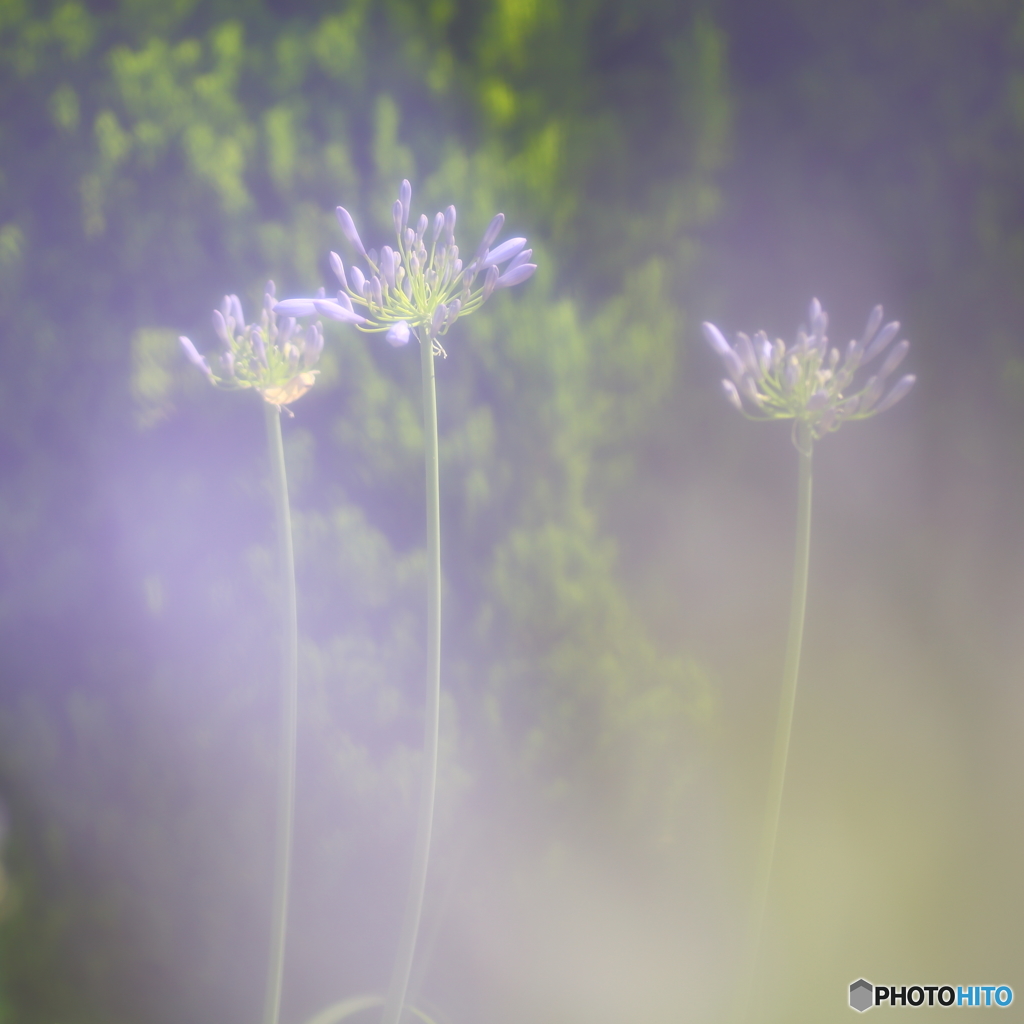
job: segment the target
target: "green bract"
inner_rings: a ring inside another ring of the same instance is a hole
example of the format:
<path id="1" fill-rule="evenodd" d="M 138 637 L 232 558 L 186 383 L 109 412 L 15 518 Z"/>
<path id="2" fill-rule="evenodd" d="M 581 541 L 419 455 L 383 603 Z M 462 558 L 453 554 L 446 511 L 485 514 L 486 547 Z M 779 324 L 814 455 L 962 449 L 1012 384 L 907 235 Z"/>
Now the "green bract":
<path id="1" fill-rule="evenodd" d="M 916 379 L 912 374 L 903 377 L 884 395 L 887 380 L 906 355 L 910 344 L 904 339 L 891 349 L 875 374 L 868 376 L 858 388 L 852 387 L 857 371 L 883 353 L 899 331 L 900 324 L 894 321 L 881 328 L 883 311 L 880 305 L 872 309 L 862 339 L 850 341 L 842 355 L 838 348 L 830 348 L 826 334 L 828 318 L 815 298 L 809 308 L 810 333 L 801 328 L 791 349 L 780 338 L 771 343 L 763 330 L 751 338 L 738 332 L 735 347 L 730 346 L 714 323 L 703 323 L 704 335 L 723 360 L 730 377 L 722 382 L 728 399 L 749 418 L 763 420 L 794 419 L 794 431 L 798 423 L 805 423 L 813 440 L 839 428 L 844 421 L 865 419 L 894 405 L 910 390 Z"/>

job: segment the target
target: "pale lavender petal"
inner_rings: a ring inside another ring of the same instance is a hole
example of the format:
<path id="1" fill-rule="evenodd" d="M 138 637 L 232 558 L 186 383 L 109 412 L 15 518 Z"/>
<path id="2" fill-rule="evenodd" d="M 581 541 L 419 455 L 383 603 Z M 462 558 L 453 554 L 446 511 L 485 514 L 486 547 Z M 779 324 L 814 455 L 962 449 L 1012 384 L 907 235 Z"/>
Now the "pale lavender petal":
<path id="1" fill-rule="evenodd" d="M 450 205 L 445 212 L 445 233 L 447 244 L 454 244 L 454 233 L 456 221 L 456 209 L 454 205 Z"/>
<path id="2" fill-rule="evenodd" d="M 347 288 L 348 284 L 343 263 L 339 255 L 332 250 L 329 255 L 329 260 L 332 271 L 338 279 L 343 288 Z"/>
<path id="3" fill-rule="evenodd" d="M 498 268 L 493 266 L 488 269 L 482 290 L 482 297 L 484 301 L 491 295 L 495 288 L 499 277 L 499 272 Z"/>
<path id="4" fill-rule="evenodd" d="M 500 232 L 504 222 L 504 213 L 497 213 L 485 231 L 479 246 L 475 254 L 477 259 L 482 259 Z"/>
<path id="5" fill-rule="evenodd" d="M 197 351 L 194 345 L 188 337 L 184 336 L 179 336 L 179 341 L 188 359 L 209 377 L 212 377 L 212 372 L 204 357 Z"/>
<path id="6" fill-rule="evenodd" d="M 402 230 L 404 223 L 405 210 L 400 200 L 396 200 L 393 206 L 392 212 L 394 225 L 397 236 L 401 236 Z"/>
<path id="7" fill-rule="evenodd" d="M 308 298 L 295 298 L 279 301 L 274 306 L 274 312 L 279 315 L 294 316 L 302 316 L 313 315 L 316 311 L 315 300 Z"/>
<path id="8" fill-rule="evenodd" d="M 403 207 L 402 224 L 404 227 L 407 223 L 411 202 L 411 195 L 412 191 L 410 182 L 404 178 L 400 186 L 399 199 Z"/>
<path id="9" fill-rule="evenodd" d="M 495 249 L 489 252 L 486 256 L 482 264 L 482 268 L 486 268 L 492 265 L 499 265 L 506 260 L 517 254 L 526 244 L 526 238 L 514 238 L 504 242 Z"/>
<path id="10" fill-rule="evenodd" d="M 231 294 L 229 298 L 231 306 L 231 314 L 235 320 L 236 327 L 240 329 L 245 326 L 245 320 L 240 301 L 236 294 Z"/>
<path id="11" fill-rule="evenodd" d="M 739 393 L 733 381 L 729 380 L 722 380 L 722 386 L 727 398 L 738 410 L 742 411 L 743 407 Z"/>
<path id="12" fill-rule="evenodd" d="M 702 328 L 705 338 L 716 352 L 721 356 L 725 356 L 726 352 L 732 352 L 731 346 L 730 346 L 717 326 L 709 322 L 703 322 Z"/>
<path id="13" fill-rule="evenodd" d="M 525 281 L 534 274 L 537 268 L 537 264 L 522 264 L 500 276 L 497 281 L 495 287 L 500 288 L 512 287 Z"/>
<path id="14" fill-rule="evenodd" d="M 869 316 L 860 344 L 861 348 L 866 348 L 877 332 L 882 322 L 884 313 L 882 305 L 876 305 L 872 310 Z"/>
<path id="15" fill-rule="evenodd" d="M 215 309 L 212 313 L 212 323 L 215 331 L 219 338 L 228 345 L 230 342 L 230 336 L 225 319 L 220 310 Z"/>
<path id="16" fill-rule="evenodd" d="M 895 337 L 899 331 L 901 324 L 897 321 L 893 321 L 885 326 L 866 350 L 863 358 L 862 363 L 866 363 L 881 353 Z"/>
<path id="17" fill-rule="evenodd" d="M 906 356 L 910 346 L 908 340 L 902 340 L 889 353 L 878 372 L 879 377 L 883 379 L 889 375 L 896 369 Z"/>
<path id="18" fill-rule="evenodd" d="M 342 322 L 354 324 L 361 324 L 366 323 L 366 318 L 347 309 L 336 302 L 326 299 L 317 299 L 314 303 L 316 311 L 332 319 Z"/>
<path id="19" fill-rule="evenodd" d="M 349 271 L 354 292 L 358 295 L 363 295 L 365 286 L 366 280 L 360 268 L 356 266 L 352 266 Z"/>
<path id="20" fill-rule="evenodd" d="M 907 394 L 914 384 L 916 380 L 915 375 L 905 375 L 896 384 L 875 409 L 876 412 L 881 412 L 890 408 L 903 398 Z"/>
<path id="21" fill-rule="evenodd" d="M 351 216 L 344 207 L 338 206 L 336 209 L 336 215 L 344 234 L 360 255 L 366 256 L 366 251 L 361 240 L 353 220 Z"/>
<path id="22" fill-rule="evenodd" d="M 400 347 L 408 344 L 410 337 L 410 329 L 407 321 L 398 321 L 392 325 L 385 335 L 385 340 L 395 347 Z"/>
<path id="23" fill-rule="evenodd" d="M 432 334 L 436 335 L 440 329 L 444 322 L 448 311 L 446 306 L 441 302 L 435 309 L 432 317 L 431 328 Z"/>

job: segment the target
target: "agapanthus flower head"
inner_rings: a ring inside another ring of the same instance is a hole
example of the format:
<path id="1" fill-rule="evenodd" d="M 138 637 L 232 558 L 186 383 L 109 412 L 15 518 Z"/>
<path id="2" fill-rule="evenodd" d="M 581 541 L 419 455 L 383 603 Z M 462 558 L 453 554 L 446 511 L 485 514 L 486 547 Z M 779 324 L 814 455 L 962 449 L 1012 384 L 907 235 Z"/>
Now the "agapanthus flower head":
<path id="1" fill-rule="evenodd" d="M 213 311 L 213 326 L 222 346 L 217 358 L 200 354 L 189 338 L 181 336 L 179 340 L 187 356 L 215 386 L 225 390 L 256 389 L 267 403 L 284 407 L 299 398 L 313 386 L 318 371 L 312 369 L 319 359 L 323 346 L 322 324 L 318 321 L 298 329 L 295 317 L 282 310 L 276 300 L 274 281 L 268 281 L 259 322 L 246 325 L 238 295 L 225 296 L 220 308 Z"/>
<path id="2" fill-rule="evenodd" d="M 829 319 L 816 298 L 809 307 L 809 326 L 800 329 L 790 348 L 780 339 L 771 342 L 763 330 L 752 338 L 738 332 L 735 346 L 730 345 L 715 324 L 703 323 L 704 336 L 723 361 L 729 376 L 722 383 L 728 400 L 748 418 L 762 420 L 790 419 L 806 425 L 813 440 L 838 429 L 845 421 L 865 419 L 891 407 L 908 393 L 916 379 L 914 375 L 904 375 L 890 388 L 888 381 L 910 349 L 906 339 L 890 347 L 901 326 L 896 320 L 882 326 L 883 310 L 880 304 L 871 311 L 862 338 L 851 340 L 843 350 L 830 346 L 826 332 Z M 874 370 L 864 368 L 888 351 L 883 360 Z"/>
<path id="3" fill-rule="evenodd" d="M 356 264 L 346 268 L 338 253 L 330 252 L 330 264 L 340 286 L 337 296 L 284 300 L 273 307 L 276 313 L 297 316 L 318 314 L 353 325 L 365 332 L 382 333 L 392 346 L 406 345 L 413 338 L 429 338 L 437 354 L 445 354 L 437 339 L 445 334 L 459 317 L 476 311 L 495 290 L 521 284 L 537 270 L 524 238 L 512 238 L 492 248 L 504 223 L 504 214 L 495 215 L 473 257 L 465 266 L 455 239 L 456 210 L 453 205 L 435 215 L 432 222 L 423 214 L 410 226 L 411 184 L 403 179 L 392 213 L 397 245 L 367 250 L 347 209 L 339 206 L 336 212 L 341 229 L 357 254 L 365 261 L 365 271 Z"/>

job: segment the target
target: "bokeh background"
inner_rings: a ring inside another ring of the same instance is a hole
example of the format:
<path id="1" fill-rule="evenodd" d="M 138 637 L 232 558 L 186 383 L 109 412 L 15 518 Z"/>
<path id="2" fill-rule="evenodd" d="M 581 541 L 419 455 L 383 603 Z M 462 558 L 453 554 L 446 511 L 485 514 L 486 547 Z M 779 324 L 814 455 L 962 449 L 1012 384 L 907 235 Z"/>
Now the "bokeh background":
<path id="1" fill-rule="evenodd" d="M 792 557 L 796 462 L 785 425 L 750 425 L 725 403 L 699 321 L 791 337 L 815 294 L 831 314 L 834 341 L 856 336 L 876 301 L 903 322 L 918 387 L 894 410 L 818 444 L 809 615 L 780 841 L 756 993 L 764 1022 L 845 1021 L 847 984 L 1012 984 L 1022 999 L 1024 716 L 1024 4 L 1010 0 L 336 0 L 300 3 L 263 0 L 0 0 L 0 843 L 0 1020 L 5 1024 L 244 1024 L 259 1016 L 267 940 L 277 710 L 272 531 L 261 411 L 253 394 L 216 394 L 180 355 L 178 333 L 212 348 L 209 311 L 230 291 L 254 311 L 268 275 L 289 295 L 329 283 L 328 249 L 345 250 L 331 211 L 344 202 L 374 245 L 385 241 L 399 179 L 414 181 L 413 213 L 457 205 L 464 250 L 499 208 L 538 253 L 536 278 L 457 326 L 439 369 L 445 589 L 441 800 L 415 996 L 445 1024 L 667 1024 L 732 1020 L 781 671 Z M 285 426 L 298 544 L 302 656 L 298 830 L 284 1022 L 300 1024 L 331 1002 L 387 985 L 411 855 L 423 689 L 422 461 L 417 357 L 335 324 L 317 384 Z"/>

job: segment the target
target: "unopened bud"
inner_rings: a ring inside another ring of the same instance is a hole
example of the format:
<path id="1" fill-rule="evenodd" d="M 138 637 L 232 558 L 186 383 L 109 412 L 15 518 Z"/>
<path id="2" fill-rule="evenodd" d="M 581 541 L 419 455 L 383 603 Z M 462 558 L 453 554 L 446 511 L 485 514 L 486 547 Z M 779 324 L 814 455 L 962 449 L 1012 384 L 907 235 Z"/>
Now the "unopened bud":
<path id="1" fill-rule="evenodd" d="M 722 380 L 722 387 L 728 400 L 741 412 L 743 408 L 741 399 L 735 384 L 730 380 Z"/>
<path id="2" fill-rule="evenodd" d="M 329 255 L 329 260 L 331 268 L 333 272 L 341 284 L 343 288 L 348 288 L 348 283 L 345 272 L 343 263 L 339 255 L 332 250 Z"/>
<path id="3" fill-rule="evenodd" d="M 344 207 L 338 206 L 336 209 L 336 215 L 343 232 L 353 246 L 360 255 L 367 256 L 366 251 L 361 240 L 353 220 L 351 216 Z"/>
<path id="4" fill-rule="evenodd" d="M 875 411 L 880 412 L 884 411 L 890 408 L 903 398 L 910 390 L 913 386 L 916 380 L 915 375 L 906 375 L 899 380 L 884 399 L 880 402 Z"/>
<path id="5" fill-rule="evenodd" d="M 394 347 L 400 347 L 408 344 L 410 337 L 410 329 L 407 321 L 398 321 L 391 326 L 385 335 L 385 340 Z"/>
<path id="6" fill-rule="evenodd" d="M 482 291 L 482 298 L 485 302 L 493 292 L 499 277 L 499 271 L 496 266 L 492 266 L 487 271 Z"/>
<path id="7" fill-rule="evenodd" d="M 475 255 L 477 259 L 482 259 L 500 232 L 504 222 L 504 213 L 497 213 L 485 231 Z"/>

